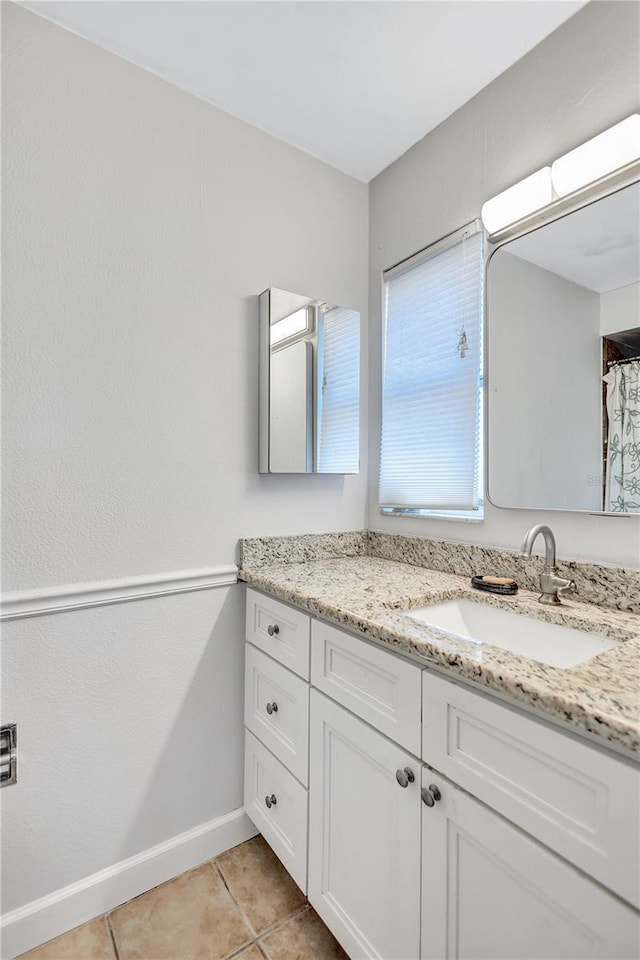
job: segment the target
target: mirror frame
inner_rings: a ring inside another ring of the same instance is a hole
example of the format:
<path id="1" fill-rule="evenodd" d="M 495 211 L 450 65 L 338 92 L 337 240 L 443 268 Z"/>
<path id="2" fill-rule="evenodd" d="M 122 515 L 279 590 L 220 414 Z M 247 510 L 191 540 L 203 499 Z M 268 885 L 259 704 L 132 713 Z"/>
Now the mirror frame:
<path id="1" fill-rule="evenodd" d="M 272 355 L 271 338 L 271 328 L 272 296 L 275 291 L 306 302 L 304 309 L 317 308 L 327 304 L 332 307 L 337 306 L 331 302 L 287 291 L 282 288 L 272 286 L 263 291 L 258 297 L 259 303 L 259 473 L 277 476 L 332 476 L 336 477 L 359 474 L 360 470 L 361 442 L 361 384 L 362 380 L 361 331 L 362 317 L 360 311 L 353 308 L 342 308 L 351 310 L 358 318 L 358 368 L 359 372 L 358 409 L 358 469 L 351 471 L 320 471 L 315 469 L 315 432 L 317 428 L 315 397 L 312 397 L 312 436 L 307 437 L 312 449 L 307 453 L 308 463 L 310 456 L 314 469 L 303 471 L 275 471 L 271 469 L 271 359 Z"/>
<path id="2" fill-rule="evenodd" d="M 490 476 L 490 439 L 489 402 L 491 379 L 491 369 L 489 352 L 491 336 L 488 303 L 488 268 L 493 255 L 506 244 L 600 200 L 629 186 L 640 183 L 640 160 L 634 162 L 570 195 L 554 201 L 540 210 L 492 234 L 485 233 L 484 258 L 484 285 L 483 298 L 484 320 L 484 394 L 483 402 L 485 459 L 484 468 L 484 497 L 495 509 L 578 514 L 596 516 L 622 518 L 631 522 L 640 520 L 640 513 L 622 513 L 575 508 L 506 506 L 495 502 L 491 495 Z"/>

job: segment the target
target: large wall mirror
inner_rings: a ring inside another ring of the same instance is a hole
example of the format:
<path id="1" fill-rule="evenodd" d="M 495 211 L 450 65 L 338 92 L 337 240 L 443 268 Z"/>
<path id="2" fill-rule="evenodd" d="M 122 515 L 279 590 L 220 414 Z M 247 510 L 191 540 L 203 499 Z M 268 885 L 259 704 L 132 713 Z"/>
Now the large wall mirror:
<path id="1" fill-rule="evenodd" d="M 488 498 L 502 507 L 640 514 L 640 184 L 635 182 L 497 248 L 490 257 L 487 268 L 488 394 Z"/>
<path id="2" fill-rule="evenodd" d="M 260 473 L 298 473 L 353 474 L 359 472 L 359 410 L 360 316 L 357 311 L 320 300 L 269 287 L 260 297 Z"/>

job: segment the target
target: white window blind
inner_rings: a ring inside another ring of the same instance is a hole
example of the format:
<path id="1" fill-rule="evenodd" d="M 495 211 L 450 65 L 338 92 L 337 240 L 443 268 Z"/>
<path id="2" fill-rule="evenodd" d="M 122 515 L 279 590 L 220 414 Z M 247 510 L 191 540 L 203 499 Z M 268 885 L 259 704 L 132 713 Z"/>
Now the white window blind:
<path id="1" fill-rule="evenodd" d="M 321 314 L 319 325 L 319 355 L 321 359 L 321 366 L 319 370 L 318 472 L 355 473 L 359 472 L 359 337 L 360 315 L 357 311 L 335 306 Z"/>
<path id="2" fill-rule="evenodd" d="M 481 431 L 482 280 L 483 276 L 482 234 L 477 222 L 384 274 L 384 342 L 382 424 L 379 500 L 382 507 L 467 511 L 478 508 Z"/>

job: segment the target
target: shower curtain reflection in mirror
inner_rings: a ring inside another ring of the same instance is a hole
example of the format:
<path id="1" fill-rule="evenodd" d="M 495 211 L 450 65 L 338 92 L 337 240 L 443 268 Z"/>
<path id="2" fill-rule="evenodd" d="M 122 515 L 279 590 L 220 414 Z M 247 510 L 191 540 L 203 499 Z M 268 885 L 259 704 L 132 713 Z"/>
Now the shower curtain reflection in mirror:
<path id="1" fill-rule="evenodd" d="M 608 422 L 604 509 L 611 512 L 640 513 L 640 357 L 630 360 L 613 363 L 603 378 L 607 389 L 606 403 Z"/>

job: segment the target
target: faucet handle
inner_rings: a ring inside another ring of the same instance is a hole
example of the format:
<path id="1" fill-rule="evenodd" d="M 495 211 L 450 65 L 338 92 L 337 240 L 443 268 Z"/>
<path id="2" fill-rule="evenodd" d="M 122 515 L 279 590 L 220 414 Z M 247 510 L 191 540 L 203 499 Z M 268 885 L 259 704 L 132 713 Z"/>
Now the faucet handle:
<path id="1" fill-rule="evenodd" d="M 559 595 L 563 595 L 567 593 L 576 594 L 577 592 L 577 587 L 576 582 L 572 579 L 568 579 L 557 577 L 558 582 L 557 591 Z"/>
<path id="2" fill-rule="evenodd" d="M 542 592 L 539 601 L 545 604 L 555 605 L 561 603 L 561 596 L 568 592 L 576 592 L 576 584 L 573 580 L 560 577 L 554 572 L 555 568 L 550 572 L 543 572 L 540 578 L 540 583 Z"/>

